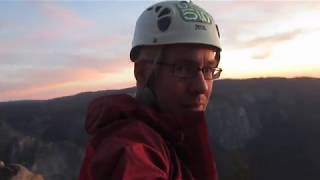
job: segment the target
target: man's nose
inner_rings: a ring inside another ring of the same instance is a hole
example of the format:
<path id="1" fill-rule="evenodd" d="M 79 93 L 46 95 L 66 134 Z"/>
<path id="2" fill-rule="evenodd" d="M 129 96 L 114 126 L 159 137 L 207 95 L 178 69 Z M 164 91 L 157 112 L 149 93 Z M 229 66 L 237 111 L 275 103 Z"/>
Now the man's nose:
<path id="1" fill-rule="evenodd" d="M 206 80 L 202 71 L 199 71 L 195 77 L 193 79 L 192 77 L 191 89 L 195 92 L 201 94 L 207 92 L 209 88 L 207 80 Z"/>

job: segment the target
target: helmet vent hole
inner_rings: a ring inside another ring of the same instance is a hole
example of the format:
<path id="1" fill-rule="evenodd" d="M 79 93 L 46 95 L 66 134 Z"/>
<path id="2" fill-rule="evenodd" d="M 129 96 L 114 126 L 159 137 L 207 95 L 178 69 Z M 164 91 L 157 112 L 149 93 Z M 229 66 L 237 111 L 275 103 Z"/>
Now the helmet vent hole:
<path id="1" fill-rule="evenodd" d="M 152 6 L 148 8 L 147 11 L 150 11 L 154 8 Z"/>
<path id="2" fill-rule="evenodd" d="M 163 9 L 159 14 L 158 17 L 159 18 L 163 16 L 167 15 L 171 13 L 171 10 L 168 8 Z"/>
<path id="3" fill-rule="evenodd" d="M 160 30 L 160 31 L 164 32 L 168 29 L 170 24 L 171 24 L 171 18 L 169 15 L 168 17 L 164 17 L 158 20 L 158 26 Z"/>
<path id="4" fill-rule="evenodd" d="M 163 7 L 161 6 L 157 6 L 155 9 L 156 13 L 157 12 Z"/>
<path id="5" fill-rule="evenodd" d="M 157 37 L 156 39 L 155 37 L 153 40 L 153 43 L 157 43 L 158 41 Z"/>

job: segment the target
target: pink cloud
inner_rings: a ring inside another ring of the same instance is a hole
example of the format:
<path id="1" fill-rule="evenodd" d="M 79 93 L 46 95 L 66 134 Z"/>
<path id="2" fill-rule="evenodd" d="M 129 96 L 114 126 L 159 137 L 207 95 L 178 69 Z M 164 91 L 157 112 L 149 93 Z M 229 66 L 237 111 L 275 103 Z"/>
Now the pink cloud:
<path id="1" fill-rule="evenodd" d="M 79 34 L 84 30 L 91 28 L 96 25 L 93 22 L 80 16 L 76 11 L 66 8 L 62 7 L 57 4 L 48 2 L 49 3 L 38 3 L 41 12 L 47 17 L 46 21 L 42 23 L 37 25 L 36 31 L 32 31 L 33 28 L 29 29 L 21 26 L 20 24 L 16 24 L 9 22 L 0 22 L 0 28 L 14 28 L 18 29 L 23 27 L 27 33 L 24 35 L 12 37 L 12 38 L 5 41 L 0 41 L 0 53 L 9 52 L 17 52 L 19 47 L 29 47 L 34 45 L 38 45 L 44 42 L 49 41 L 53 41 L 60 40 L 64 38 L 72 36 L 78 33 Z"/>
<path id="2" fill-rule="evenodd" d="M 30 36 L 26 36 L 24 37 L 18 37 L 15 39 L 4 41 L 0 41 L 0 56 L 3 56 L 0 58 L 2 58 L 6 55 L 10 54 L 11 53 L 17 53 L 19 52 L 19 48 L 24 46 L 28 46 L 30 45 L 32 41 L 31 42 Z M 21 49 L 24 50 L 26 49 Z"/>
<path id="3" fill-rule="evenodd" d="M 295 38 L 297 36 L 303 33 L 303 30 L 299 29 L 297 29 L 292 31 L 280 33 L 274 34 L 269 36 L 256 38 L 244 43 L 244 47 L 248 48 L 252 47 L 261 46 L 271 46 L 274 44 L 280 43 L 286 41 L 288 41 Z"/>
<path id="4" fill-rule="evenodd" d="M 3 52 L 4 47 L 5 49 L 5 44 L 4 43 L 0 43 L 0 56 Z"/>
<path id="5" fill-rule="evenodd" d="M 58 5 L 54 3 L 42 3 L 40 4 L 41 12 L 48 18 L 48 22 L 45 27 L 41 28 L 41 31 L 39 31 L 34 34 L 34 38 L 42 39 L 47 40 L 53 40 L 62 37 L 71 32 L 81 32 L 81 30 L 91 28 L 95 25 L 94 24 L 93 22 L 80 16 L 76 11 Z M 50 23 L 53 23 L 54 27 L 50 26 Z"/>
<path id="6" fill-rule="evenodd" d="M 123 88 L 135 85 L 134 84 L 134 74 L 128 74 L 128 80 L 124 80 L 118 81 L 114 79 L 106 80 L 106 75 L 108 74 L 112 76 L 118 74 L 119 76 L 122 70 L 133 68 L 133 66 L 129 60 L 125 60 L 120 57 L 118 57 L 111 61 L 100 59 L 93 59 L 89 57 L 77 57 L 77 64 L 63 68 L 55 69 L 49 69 L 51 68 L 30 70 L 21 74 L 23 78 L 18 82 L 7 84 L 0 93 L 0 101 L 12 99 L 43 99 L 61 96 L 68 94 L 73 94 L 85 91 L 89 91 L 105 89 Z M 93 82 L 100 82 L 96 84 Z"/>
<path id="7" fill-rule="evenodd" d="M 56 29 L 58 30 L 46 30 L 36 33 L 34 33 L 32 39 L 39 40 L 53 40 L 58 38 L 64 35 L 65 33 L 65 31 L 61 29 Z"/>
<path id="8" fill-rule="evenodd" d="M 94 24 L 92 22 L 83 18 L 73 10 L 69 9 L 56 5 L 52 3 L 46 3 L 41 7 L 43 7 L 43 11 L 45 15 L 46 15 L 52 20 L 58 21 L 62 23 L 65 27 L 69 27 L 86 28 L 90 27 Z"/>
<path id="9" fill-rule="evenodd" d="M 79 43 L 79 47 L 82 48 L 104 48 L 109 47 L 115 43 L 119 40 L 119 37 L 109 36 L 108 37 L 96 38 L 92 37 L 91 39 L 87 40 L 85 40 Z"/>
<path id="10" fill-rule="evenodd" d="M 123 69 L 131 66 L 133 69 L 133 65 L 129 58 L 129 54 L 126 56 L 118 56 L 111 58 L 101 58 L 90 56 L 81 55 L 73 56 L 69 57 L 72 59 L 72 64 L 68 66 L 73 66 L 80 68 L 84 68 L 91 69 L 97 71 L 101 73 L 112 73 L 120 71 Z"/>
<path id="11" fill-rule="evenodd" d="M 101 78 L 101 74 L 98 73 L 89 69 L 57 69 L 53 70 L 47 69 L 40 69 L 42 70 L 32 71 L 28 73 L 22 82 L 17 82 L 14 84 L 9 85 L 4 89 L 0 93 L 0 99 L 6 99 L 10 97 L 29 99 L 33 97 L 37 97 L 36 93 L 42 93 L 42 91 L 47 91 L 51 89 L 55 89 L 57 91 L 65 91 L 61 88 L 58 88 L 66 84 L 78 81 L 89 81 Z"/>

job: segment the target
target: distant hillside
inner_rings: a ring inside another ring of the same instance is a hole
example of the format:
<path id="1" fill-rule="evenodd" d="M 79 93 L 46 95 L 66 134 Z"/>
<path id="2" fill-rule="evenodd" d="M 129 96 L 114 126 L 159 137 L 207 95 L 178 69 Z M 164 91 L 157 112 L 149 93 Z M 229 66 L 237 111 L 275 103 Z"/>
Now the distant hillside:
<path id="1" fill-rule="evenodd" d="M 207 116 L 212 144 L 214 148 L 221 180 L 281 180 L 285 179 L 296 180 L 318 180 L 320 176 L 320 157 L 316 155 L 320 150 L 320 144 L 318 138 L 320 134 L 320 79 L 304 78 L 291 79 L 277 78 L 268 78 L 266 79 L 232 80 L 220 80 L 215 82 L 212 100 L 208 107 Z M 83 129 L 87 105 L 93 99 L 99 96 L 117 93 L 125 93 L 133 95 L 135 92 L 135 88 L 122 89 L 124 90 L 90 92 L 43 101 L 26 101 L 4 102 L 0 103 L 0 159 L 13 163 L 22 163 L 33 170 L 44 174 L 47 180 L 67 180 L 76 179 L 79 171 L 85 143 L 88 138 Z"/>

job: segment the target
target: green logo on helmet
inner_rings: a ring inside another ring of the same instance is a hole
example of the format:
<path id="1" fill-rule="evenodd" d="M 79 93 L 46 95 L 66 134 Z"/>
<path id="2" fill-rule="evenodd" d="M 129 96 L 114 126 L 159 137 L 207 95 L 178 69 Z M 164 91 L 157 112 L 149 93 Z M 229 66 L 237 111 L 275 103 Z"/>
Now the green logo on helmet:
<path id="1" fill-rule="evenodd" d="M 178 9 L 183 20 L 190 22 L 197 22 L 209 24 L 212 24 L 212 20 L 213 22 L 211 15 L 205 11 L 201 8 L 191 3 L 190 3 L 183 1 L 176 4 L 177 8 Z"/>

